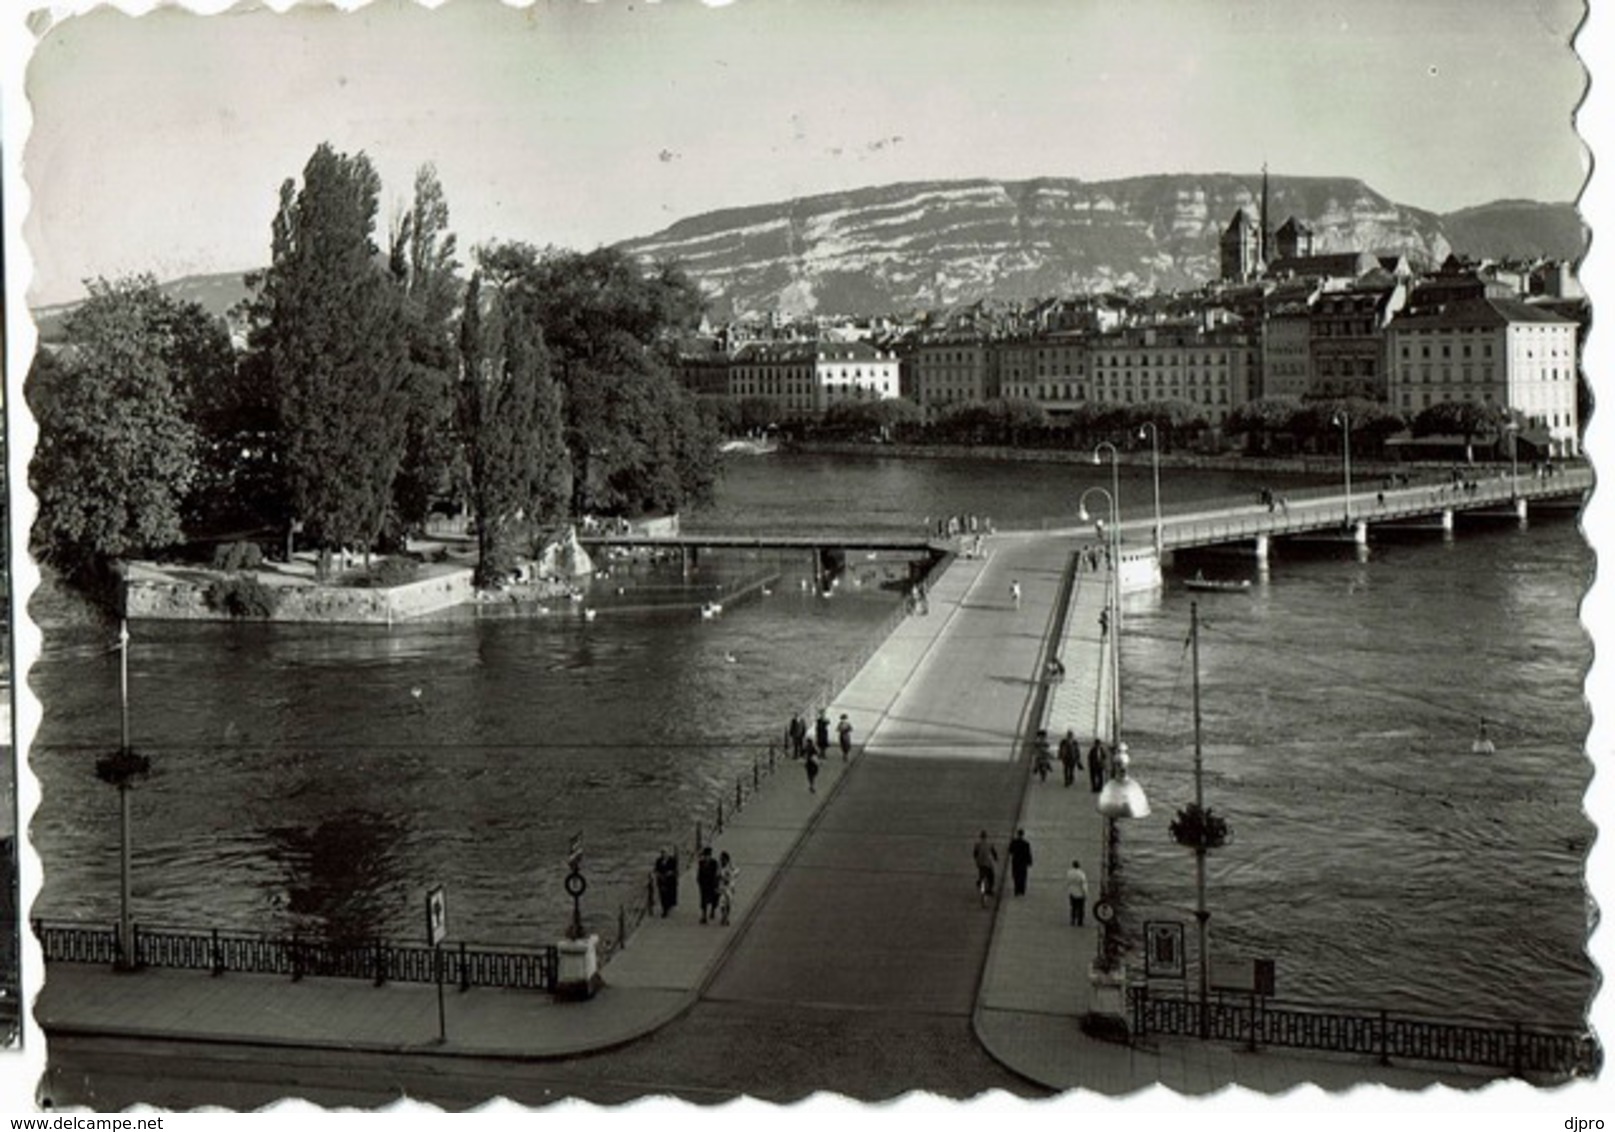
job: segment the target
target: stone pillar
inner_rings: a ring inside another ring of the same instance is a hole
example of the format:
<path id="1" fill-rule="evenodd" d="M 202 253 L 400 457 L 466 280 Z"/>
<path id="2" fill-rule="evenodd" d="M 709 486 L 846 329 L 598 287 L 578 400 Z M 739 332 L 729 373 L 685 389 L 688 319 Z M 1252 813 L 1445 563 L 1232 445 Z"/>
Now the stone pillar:
<path id="1" fill-rule="evenodd" d="M 1270 546 L 1270 536 L 1263 534 L 1257 534 L 1254 541 L 1254 555 L 1258 562 L 1268 562 Z"/>
<path id="2" fill-rule="evenodd" d="M 1449 508 L 1441 511 L 1441 529 L 1446 532 L 1452 532 L 1454 528 L 1454 513 L 1453 509 Z"/>
<path id="3" fill-rule="evenodd" d="M 1519 521 L 1523 524 L 1528 520 L 1528 502 L 1526 498 L 1521 497 L 1514 500 L 1514 509 Z"/>
<path id="4" fill-rule="evenodd" d="M 1368 542 L 1368 525 L 1366 520 L 1358 520 L 1354 523 L 1352 535 L 1353 542 L 1360 546 L 1366 546 Z"/>
<path id="5" fill-rule="evenodd" d="M 592 998 L 601 983 L 597 953 L 598 935 L 589 935 L 576 939 L 564 939 L 557 942 L 557 966 L 554 996 L 559 999 L 575 1001 Z"/>

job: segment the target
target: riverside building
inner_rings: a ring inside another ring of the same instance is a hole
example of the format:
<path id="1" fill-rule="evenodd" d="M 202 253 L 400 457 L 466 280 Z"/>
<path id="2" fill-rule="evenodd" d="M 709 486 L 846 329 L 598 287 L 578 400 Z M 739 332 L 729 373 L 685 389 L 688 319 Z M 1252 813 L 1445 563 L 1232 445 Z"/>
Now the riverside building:
<path id="1" fill-rule="evenodd" d="M 1391 365 L 1388 395 L 1391 407 L 1410 419 L 1425 408 L 1441 402 L 1464 401 L 1512 410 L 1522 416 L 1529 437 L 1540 437 L 1550 455 L 1573 456 L 1578 454 L 1576 322 L 1519 300 L 1486 297 L 1465 300 L 1395 319 L 1388 327 Z"/>

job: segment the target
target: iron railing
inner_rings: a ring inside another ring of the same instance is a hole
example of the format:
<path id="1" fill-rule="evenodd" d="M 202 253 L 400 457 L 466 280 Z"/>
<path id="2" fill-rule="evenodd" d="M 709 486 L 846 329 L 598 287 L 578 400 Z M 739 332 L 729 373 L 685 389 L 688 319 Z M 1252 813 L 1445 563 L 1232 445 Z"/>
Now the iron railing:
<path id="1" fill-rule="evenodd" d="M 1128 991 L 1134 1039 L 1154 1034 L 1247 1044 L 1250 1049 L 1266 1046 L 1368 1056 L 1387 1064 L 1396 1059 L 1478 1066 L 1505 1070 L 1516 1076 L 1537 1075 L 1558 1078 L 1597 1075 L 1602 1061 L 1601 1048 L 1590 1033 L 1540 1028 L 1496 1021 L 1463 1021 L 1381 1011 L 1375 1012 L 1275 1003 L 1254 995 L 1243 999 L 1213 998 L 1204 1004 L 1188 998 L 1150 995 L 1148 986 L 1133 986 Z"/>
<path id="2" fill-rule="evenodd" d="M 437 975 L 433 948 L 420 944 L 403 944 L 379 939 L 355 942 L 134 925 L 133 933 L 134 966 L 236 973 L 285 975 L 296 981 L 306 976 L 368 979 L 379 985 L 389 982 L 434 983 Z M 442 981 L 466 990 L 474 986 L 551 991 L 556 979 L 556 948 L 516 949 L 461 942 L 441 948 Z M 117 927 L 36 922 L 32 925 L 47 962 L 116 964 L 121 958 Z"/>

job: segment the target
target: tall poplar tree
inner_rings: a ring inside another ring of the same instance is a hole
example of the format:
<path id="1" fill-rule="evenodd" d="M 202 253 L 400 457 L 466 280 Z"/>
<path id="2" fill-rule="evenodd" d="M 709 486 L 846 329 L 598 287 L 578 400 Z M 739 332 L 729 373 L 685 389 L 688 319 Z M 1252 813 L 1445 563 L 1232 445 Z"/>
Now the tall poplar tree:
<path id="1" fill-rule="evenodd" d="M 446 198 L 434 167 L 428 163 L 417 170 L 411 207 L 393 227 L 389 258 L 392 274 L 403 291 L 408 357 L 406 390 L 407 416 L 402 464 L 394 487 L 394 518 L 403 531 L 421 526 L 433 501 L 450 490 L 458 462 L 453 433 L 456 410 L 455 312 L 462 299 L 456 236 L 448 230 L 449 212 Z"/>
<path id="2" fill-rule="evenodd" d="M 480 273 L 473 276 L 465 299 L 460 338 L 461 367 L 458 388 L 458 422 L 467 486 L 479 551 L 477 585 L 490 585 L 509 569 L 522 523 L 535 528 L 553 518 L 564 495 L 560 474 L 566 465 L 559 392 L 548 373 L 548 356 L 537 324 L 520 300 L 495 285 L 484 286 Z"/>
<path id="3" fill-rule="evenodd" d="M 291 179 L 283 184 L 273 228 L 271 265 L 263 275 L 253 309 L 259 324 L 253 338 L 274 394 L 285 483 L 293 515 L 321 550 L 322 575 L 335 548 L 358 547 L 368 553 L 383 533 L 402 456 L 407 425 L 407 345 L 401 295 L 374 240 L 380 181 L 366 155 L 345 155 L 322 143 L 305 166 L 300 190 Z"/>

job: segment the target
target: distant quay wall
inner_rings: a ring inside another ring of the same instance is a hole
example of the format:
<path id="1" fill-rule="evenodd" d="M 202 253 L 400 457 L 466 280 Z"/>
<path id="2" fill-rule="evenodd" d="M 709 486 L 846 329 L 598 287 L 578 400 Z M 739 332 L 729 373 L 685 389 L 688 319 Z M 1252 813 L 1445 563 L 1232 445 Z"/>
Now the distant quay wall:
<path id="1" fill-rule="evenodd" d="M 1026 448 L 985 445 L 876 444 L 853 442 L 808 441 L 792 444 L 786 451 L 794 454 L 829 455 L 916 459 L 950 459 L 995 462 L 1028 462 L 1074 464 L 1092 464 L 1092 448 Z M 1159 458 L 1161 468 L 1304 475 L 1338 477 L 1343 469 L 1340 455 L 1266 458 L 1181 452 L 1162 452 Z M 1417 468 L 1442 469 L 1452 467 L 1453 460 L 1435 461 L 1423 465 L 1410 461 L 1360 459 L 1353 453 L 1352 474 L 1367 477 L 1404 473 Z M 1153 453 L 1147 448 L 1120 451 L 1119 462 L 1124 465 L 1150 467 Z M 1489 466 L 1507 466 L 1507 461 L 1490 462 Z"/>
<path id="2" fill-rule="evenodd" d="M 475 601 L 471 568 L 456 567 L 414 581 L 384 588 L 372 588 L 293 584 L 273 585 L 279 601 L 268 621 L 373 624 L 391 624 Z M 205 599 L 209 581 L 176 578 L 148 568 L 131 571 L 125 582 L 125 614 L 129 619 L 234 621 L 228 613 L 211 608 Z"/>

